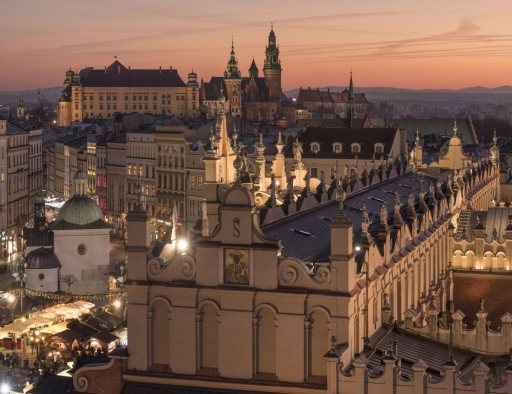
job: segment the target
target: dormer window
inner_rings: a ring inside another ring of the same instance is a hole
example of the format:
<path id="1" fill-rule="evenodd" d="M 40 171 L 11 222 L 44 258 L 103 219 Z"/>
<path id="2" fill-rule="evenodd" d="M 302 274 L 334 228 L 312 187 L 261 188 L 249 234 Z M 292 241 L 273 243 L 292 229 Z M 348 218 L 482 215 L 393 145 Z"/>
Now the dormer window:
<path id="1" fill-rule="evenodd" d="M 361 152 L 361 148 L 360 144 L 356 143 L 352 143 L 354 144 L 351 144 L 351 152 L 354 154 L 359 154 Z"/>
<path id="2" fill-rule="evenodd" d="M 315 142 L 312 142 L 310 146 L 311 152 L 314 154 L 318 154 L 320 151 L 320 147 L 319 143 Z"/>
<path id="3" fill-rule="evenodd" d="M 374 148 L 375 154 L 383 154 L 384 152 L 384 148 L 383 144 L 379 143 L 378 143 L 374 145 Z"/>
<path id="4" fill-rule="evenodd" d="M 341 143 L 334 143 L 333 146 L 333 153 L 336 154 L 340 154 L 342 151 L 342 147 Z"/>

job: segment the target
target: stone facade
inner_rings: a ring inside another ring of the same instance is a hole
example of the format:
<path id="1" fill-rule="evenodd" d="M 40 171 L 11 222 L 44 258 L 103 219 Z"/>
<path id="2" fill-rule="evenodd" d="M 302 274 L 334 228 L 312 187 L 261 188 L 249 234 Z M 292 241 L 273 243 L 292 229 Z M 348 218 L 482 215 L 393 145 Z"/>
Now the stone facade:
<path id="1" fill-rule="evenodd" d="M 58 105 L 58 126 L 68 126 L 73 122 L 91 118 L 110 118 L 117 113 L 142 113 L 161 114 L 185 117 L 196 117 L 199 113 L 199 87 L 197 81 L 197 75 L 193 72 L 189 74 L 188 82 L 185 84 L 176 70 L 171 67 L 167 69 L 140 70 L 127 68 L 117 60 L 103 70 L 88 67 L 78 72 L 70 70 L 66 72 L 64 87 Z"/>
<path id="2" fill-rule="evenodd" d="M 150 255 L 151 220 L 140 202 L 128 216 L 128 315 L 129 355 L 123 377 L 127 383 L 135 381 L 178 387 L 210 388 L 265 392 L 357 392 L 363 383 L 358 374 L 356 355 L 365 351 L 367 338 L 373 338 L 382 328 L 395 321 L 410 328 L 412 315 L 416 324 L 429 322 L 428 301 L 439 303 L 439 313 L 449 314 L 452 296 L 449 236 L 451 227 L 463 207 L 476 203 L 477 191 L 483 191 L 483 201 L 490 201 L 498 188 L 499 170 L 491 155 L 471 163 L 471 168 L 444 168 L 437 178 L 430 176 L 428 167 L 410 172 L 408 165 L 398 172 L 394 165 L 383 179 L 363 185 L 345 183 L 336 171 L 331 185 L 321 184 L 314 195 L 308 184 L 295 196 L 292 188 L 278 191 L 275 174 L 268 181 L 258 164 L 254 176 L 248 176 L 249 168 L 236 144 L 227 137 L 225 118 L 221 117 L 217 131 L 211 135 L 205 158 L 206 214 L 199 218 L 186 244 L 171 243 L 167 255 Z M 339 365 L 356 367 L 354 387 L 344 383 Z M 453 140 L 447 149 L 459 146 Z M 269 192 L 265 203 L 263 191 Z"/>

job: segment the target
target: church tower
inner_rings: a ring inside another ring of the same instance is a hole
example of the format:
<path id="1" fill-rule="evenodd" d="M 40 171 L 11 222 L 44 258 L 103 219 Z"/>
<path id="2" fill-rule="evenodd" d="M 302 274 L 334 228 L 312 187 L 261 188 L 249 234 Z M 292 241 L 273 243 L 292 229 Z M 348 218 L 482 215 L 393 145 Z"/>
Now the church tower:
<path id="1" fill-rule="evenodd" d="M 355 118 L 355 102 L 354 104 L 355 98 L 353 82 L 352 71 L 350 73 L 349 87 L 348 90 L 348 109 L 347 113 L 348 123 L 349 127 L 353 127 L 353 122 Z"/>
<path id="2" fill-rule="evenodd" d="M 226 94 L 229 105 L 230 112 L 232 116 L 241 115 L 242 108 L 241 97 L 242 84 L 241 73 L 238 67 L 238 63 L 235 56 L 234 43 L 232 39 L 230 58 L 227 64 L 226 70 L 224 73 L 224 82 L 226 89 Z"/>
<path id="3" fill-rule="evenodd" d="M 281 84 L 281 76 L 282 70 L 279 55 L 279 49 L 276 43 L 276 36 L 272 26 L 268 39 L 268 44 L 266 48 L 264 66 L 263 70 L 265 81 L 269 91 L 269 95 L 271 100 L 279 101 L 282 93 Z"/>

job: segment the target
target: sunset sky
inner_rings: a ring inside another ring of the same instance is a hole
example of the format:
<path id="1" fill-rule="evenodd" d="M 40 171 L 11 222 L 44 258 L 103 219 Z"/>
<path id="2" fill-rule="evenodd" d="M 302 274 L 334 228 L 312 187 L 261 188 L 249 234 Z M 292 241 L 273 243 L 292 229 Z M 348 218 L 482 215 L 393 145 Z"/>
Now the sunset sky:
<path id="1" fill-rule="evenodd" d="M 253 56 L 261 70 L 268 32 L 272 21 L 281 52 L 284 89 L 309 86 L 346 85 L 350 68 L 354 70 L 354 79 L 357 86 L 387 86 L 411 88 L 456 88 L 479 85 L 491 87 L 512 84 L 512 0 L 352 0 L 235 0 L 43 0 L 2 0 L 0 6 L 1 13 L 0 90 L 11 90 L 62 85 L 65 70 L 71 67 L 77 70 L 87 66 L 102 68 L 112 62 L 115 54 L 124 65 L 134 68 L 174 67 L 178 69 L 183 79 L 192 68 L 205 80 L 222 73 L 228 59 L 232 34 L 240 67 L 245 76 Z"/>

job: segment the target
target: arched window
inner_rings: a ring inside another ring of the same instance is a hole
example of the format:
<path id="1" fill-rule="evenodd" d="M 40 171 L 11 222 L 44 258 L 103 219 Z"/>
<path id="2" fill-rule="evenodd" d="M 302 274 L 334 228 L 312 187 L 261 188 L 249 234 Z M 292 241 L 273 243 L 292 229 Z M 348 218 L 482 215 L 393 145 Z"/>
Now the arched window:
<path id="1" fill-rule="evenodd" d="M 318 154 L 320 151 L 320 147 L 319 143 L 315 142 L 314 142 L 310 144 L 310 148 L 312 153 L 314 154 Z"/>
<path id="2" fill-rule="evenodd" d="M 383 144 L 379 143 L 378 143 L 374 145 L 374 148 L 375 154 L 383 154 L 384 152 L 384 148 Z"/>
<path id="3" fill-rule="evenodd" d="M 325 312 L 316 309 L 310 316 L 309 323 L 310 321 L 309 336 L 309 378 L 314 380 L 326 377 L 327 364 L 324 358 L 325 353 L 329 350 L 330 346 L 329 341 L 328 318 Z"/>
<path id="4" fill-rule="evenodd" d="M 333 153 L 336 154 L 340 154 L 342 151 L 342 147 L 341 143 L 334 143 L 333 146 Z"/>
<path id="5" fill-rule="evenodd" d="M 470 269 L 474 269 L 475 267 L 475 255 L 473 251 L 468 251 L 466 252 L 466 256 L 467 268 Z"/>
<path id="6" fill-rule="evenodd" d="M 218 369 L 218 318 L 217 309 L 211 304 L 206 304 L 201 308 L 200 325 L 200 368 L 204 371 L 214 371 Z"/>
<path id="7" fill-rule="evenodd" d="M 155 367 L 166 368 L 169 366 L 169 355 L 170 351 L 169 344 L 170 331 L 169 320 L 169 313 L 170 313 L 167 302 L 162 299 L 158 299 L 154 303 L 151 310 L 151 365 Z"/>
<path id="8" fill-rule="evenodd" d="M 507 263 L 506 256 L 504 252 L 498 252 L 496 255 L 496 261 L 497 259 L 496 265 L 498 270 L 503 270 L 507 269 Z"/>
<path id="9" fill-rule="evenodd" d="M 276 375 L 276 335 L 275 316 L 273 311 L 268 307 L 264 307 L 258 311 L 257 317 L 256 338 L 256 373 L 266 375 Z"/>
<path id="10" fill-rule="evenodd" d="M 456 268 L 461 268 L 462 266 L 462 257 L 463 253 L 460 251 L 455 251 L 453 257 L 453 266 Z"/>
<path id="11" fill-rule="evenodd" d="M 485 270 L 489 270 L 492 268 L 493 262 L 493 253 L 489 251 L 487 252 L 485 252 L 483 258 L 483 263 L 481 269 Z"/>
<path id="12" fill-rule="evenodd" d="M 354 154 L 359 154 L 361 152 L 361 148 L 360 144 L 356 143 L 352 143 L 354 144 L 351 144 L 351 152 Z"/>

